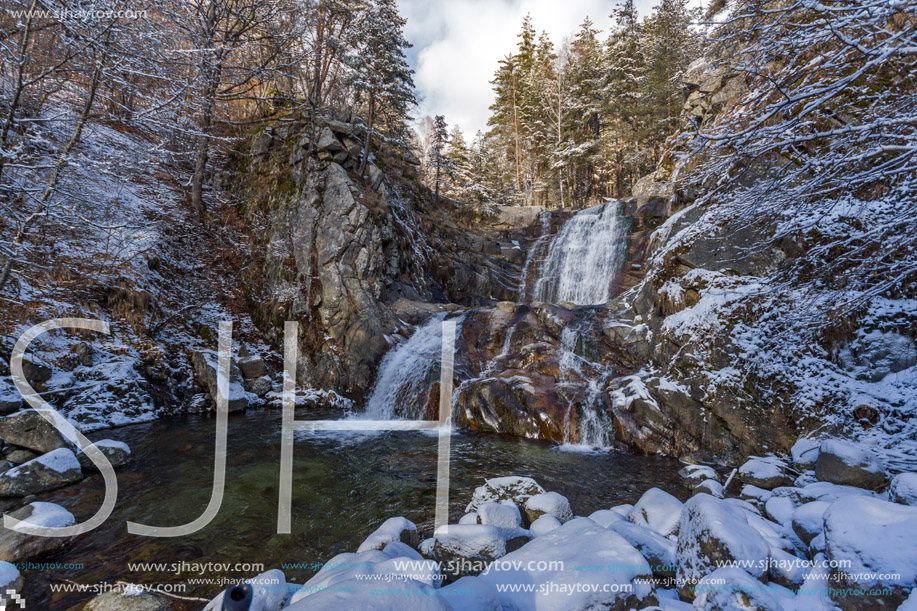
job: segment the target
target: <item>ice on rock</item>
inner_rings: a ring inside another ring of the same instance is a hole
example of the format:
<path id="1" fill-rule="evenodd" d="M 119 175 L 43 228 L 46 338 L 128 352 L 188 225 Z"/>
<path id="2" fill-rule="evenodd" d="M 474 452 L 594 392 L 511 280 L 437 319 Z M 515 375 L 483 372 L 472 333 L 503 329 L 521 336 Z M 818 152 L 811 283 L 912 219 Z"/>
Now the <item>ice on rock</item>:
<path id="1" fill-rule="evenodd" d="M 655 575 L 663 577 L 674 577 L 676 572 L 676 547 L 675 542 L 649 529 L 624 521 L 619 521 L 607 527 L 620 535 L 638 550 L 648 562 L 651 570 Z"/>
<path id="2" fill-rule="evenodd" d="M 794 512 L 792 520 L 792 529 L 802 542 L 809 545 L 813 539 L 823 531 L 824 513 L 831 504 L 823 501 L 814 501 L 800 506 Z"/>
<path id="3" fill-rule="evenodd" d="M 542 515 L 552 515 L 562 523 L 566 522 L 573 518 L 573 514 L 569 502 L 565 497 L 555 492 L 547 492 L 530 497 L 526 502 L 525 509 L 530 522 L 536 520 Z"/>
<path id="4" fill-rule="evenodd" d="M 836 484 L 872 489 L 882 486 L 885 482 L 886 477 L 885 468 L 871 449 L 863 445 L 848 441 L 837 439 L 828 439 L 821 443 L 815 466 L 815 474 L 819 480 Z"/>
<path id="5" fill-rule="evenodd" d="M 785 608 L 780 597 L 746 572 L 736 567 L 722 567 L 701 579 L 696 588 L 695 608 L 710 611 L 779 611 Z"/>
<path id="6" fill-rule="evenodd" d="M 908 505 L 917 505 L 917 473 L 900 473 L 892 479 L 888 490 L 889 500 L 896 503 Z"/>
<path id="7" fill-rule="evenodd" d="M 511 501 L 522 507 L 529 497 L 546 492 L 541 486 L 531 478 L 518 476 L 507 476 L 497 478 L 487 479 L 485 485 L 476 488 L 469 504 L 466 508 L 466 513 L 475 512 L 480 505 L 486 502 L 496 502 Z"/>
<path id="8" fill-rule="evenodd" d="M 419 540 L 416 526 L 410 521 L 403 517 L 394 517 L 388 519 L 359 546 L 357 553 L 373 550 L 383 549 L 387 544 L 393 541 L 400 541 L 408 545 L 416 547 Z"/>
<path id="9" fill-rule="evenodd" d="M 734 561 L 750 563 L 748 570 L 753 577 L 760 579 L 765 578 L 770 546 L 756 529 L 749 525 L 747 514 L 736 506 L 701 493 L 688 500 L 682 513 L 676 550 L 679 590 L 686 597 L 691 597 L 690 588 L 692 584 L 715 571 L 718 566 Z"/>
<path id="10" fill-rule="evenodd" d="M 635 524 L 649 528 L 664 536 L 669 536 L 677 532 L 683 504 L 675 497 L 657 488 L 651 488 L 644 493 L 629 514 L 629 521 Z"/>
<path id="11" fill-rule="evenodd" d="M 533 537 L 537 537 L 542 536 L 562 526 L 561 522 L 551 515 L 545 514 L 540 517 L 531 523 L 529 530 Z"/>
<path id="12" fill-rule="evenodd" d="M 792 500 L 788 497 L 772 497 L 765 502 L 764 509 L 766 514 L 775 522 L 782 524 L 787 524 L 791 522 L 796 508 Z"/>
<path id="13" fill-rule="evenodd" d="M 480 578 L 496 588 L 513 584 L 535 584 L 534 592 L 505 591 L 498 594 L 505 609 L 537 609 L 541 611 L 566 611 L 572 609 L 621 609 L 646 607 L 640 602 L 649 599 L 654 587 L 646 582 L 651 576 L 643 556 L 621 536 L 586 518 L 575 518 L 554 531 L 538 537 L 525 546 L 494 563 Z M 575 571 L 574 565 L 616 565 L 622 568 L 618 571 Z"/>
<path id="14" fill-rule="evenodd" d="M 292 589 L 288 586 L 283 572 L 278 569 L 273 569 L 260 574 L 254 578 L 246 579 L 245 582 L 251 584 L 253 592 L 252 601 L 248 611 L 276 611 L 286 605 L 292 594 Z M 203 611 L 220 611 L 223 607 L 224 591 L 220 593 L 205 606 Z"/>
<path id="15" fill-rule="evenodd" d="M 881 597 L 888 609 L 902 602 L 917 580 L 917 508 L 868 497 L 856 496 L 835 501 L 824 513 L 824 533 L 828 558 L 837 563 L 843 562 L 843 571 L 838 575 L 848 577 L 837 582 L 853 588 L 889 588 L 892 593 Z"/>
<path id="16" fill-rule="evenodd" d="M 440 589 L 439 596 L 449 602 L 453 611 L 505 611 L 499 600 L 499 595 L 493 587 L 478 576 L 465 576 L 453 583 Z"/>
<path id="17" fill-rule="evenodd" d="M 785 474 L 782 463 L 776 460 L 768 459 L 753 458 L 745 463 L 739 468 L 738 475 L 740 479 L 743 483 L 752 485 L 769 490 L 788 483 L 789 479 Z"/>
<path id="18" fill-rule="evenodd" d="M 626 516 L 621 515 L 620 513 L 609 510 L 598 510 L 587 516 L 592 520 L 604 527 L 608 527 L 615 522 L 619 521 L 626 520 Z"/>

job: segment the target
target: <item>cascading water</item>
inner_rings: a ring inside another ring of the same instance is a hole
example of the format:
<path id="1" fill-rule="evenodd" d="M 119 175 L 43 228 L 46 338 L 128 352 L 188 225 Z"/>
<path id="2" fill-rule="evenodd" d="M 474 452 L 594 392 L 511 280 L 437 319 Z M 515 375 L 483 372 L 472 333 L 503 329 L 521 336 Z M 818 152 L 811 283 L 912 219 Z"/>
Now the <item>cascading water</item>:
<path id="1" fill-rule="evenodd" d="M 540 219 L 541 229 L 538 237 L 529 249 L 528 254 L 520 275 L 520 283 L 518 291 L 518 300 L 523 303 L 527 301 L 529 273 L 533 259 L 541 253 L 544 243 L 550 238 L 551 225 L 549 215 L 545 213 L 541 215 Z"/>
<path id="2" fill-rule="evenodd" d="M 626 247 L 624 236 L 628 226 L 620 213 L 620 203 L 613 201 L 583 210 L 565 222 L 561 229 L 551 242 L 547 256 L 533 289 L 533 300 L 551 303 L 570 302 L 579 305 L 593 305 L 608 301 L 611 283 L 623 263 Z"/>
<path id="3" fill-rule="evenodd" d="M 442 323 L 448 313 L 440 313 L 432 316 L 415 330 L 410 337 L 393 348 L 385 355 L 380 365 L 376 383 L 367 404 L 363 418 L 375 420 L 388 420 L 400 418 L 419 418 L 432 385 L 438 379 L 440 362 L 442 354 Z M 463 317 L 456 318 L 456 333 L 460 333 Z"/>
<path id="4" fill-rule="evenodd" d="M 569 381 L 573 378 L 588 379 L 588 391 L 582 401 L 578 402 L 579 410 L 571 403 L 566 421 L 566 445 L 574 449 L 587 450 L 605 450 L 611 447 L 613 439 L 612 429 L 610 420 L 600 408 L 601 386 L 610 374 L 601 364 L 593 363 L 586 358 L 577 354 L 577 345 L 580 340 L 580 335 L 574 324 L 570 324 L 563 329 L 561 336 L 559 367 L 562 381 Z M 579 421 L 575 436 L 572 428 L 573 420 Z M 585 372 L 584 367 L 589 368 L 598 372 Z"/>

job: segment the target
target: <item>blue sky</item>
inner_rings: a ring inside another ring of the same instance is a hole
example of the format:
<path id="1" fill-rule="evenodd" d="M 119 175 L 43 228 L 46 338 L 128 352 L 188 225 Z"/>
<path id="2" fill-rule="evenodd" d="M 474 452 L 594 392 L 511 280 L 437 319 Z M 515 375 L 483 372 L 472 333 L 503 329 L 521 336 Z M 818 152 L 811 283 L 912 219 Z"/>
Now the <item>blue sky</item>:
<path id="1" fill-rule="evenodd" d="M 587 14 L 599 29 L 606 31 L 611 24 L 610 14 L 616 2 L 608 0 L 397 0 L 401 13 L 407 20 L 405 35 L 415 46 L 409 53 L 409 60 L 416 71 L 415 83 L 423 99 L 415 114 L 419 118 L 426 114 L 444 114 L 449 125 L 459 124 L 470 138 L 477 129 L 485 129 L 493 97 L 489 83 L 500 59 L 514 50 L 523 18 L 527 13 L 531 13 L 536 30 L 546 30 L 556 45 L 574 33 Z M 640 15 L 649 13 L 655 0 L 636 0 Z"/>

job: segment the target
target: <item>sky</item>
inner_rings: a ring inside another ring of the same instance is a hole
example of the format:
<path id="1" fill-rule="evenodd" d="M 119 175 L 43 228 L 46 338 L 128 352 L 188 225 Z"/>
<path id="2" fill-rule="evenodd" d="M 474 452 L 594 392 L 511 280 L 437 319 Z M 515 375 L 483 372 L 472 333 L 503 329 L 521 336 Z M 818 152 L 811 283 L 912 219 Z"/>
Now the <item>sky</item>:
<path id="1" fill-rule="evenodd" d="M 408 59 L 415 71 L 415 82 L 422 101 L 414 114 L 418 118 L 428 115 L 443 114 L 450 126 L 458 124 L 470 139 L 476 130 L 485 130 L 493 95 L 490 82 L 501 58 L 514 51 L 525 14 L 531 14 L 536 32 L 546 30 L 557 47 L 566 36 L 571 38 L 587 15 L 605 33 L 612 23 L 610 16 L 616 0 L 397 0 L 401 15 L 406 18 L 405 37 L 415 46 L 408 52 Z M 635 0 L 641 17 L 650 12 L 655 0 Z"/>

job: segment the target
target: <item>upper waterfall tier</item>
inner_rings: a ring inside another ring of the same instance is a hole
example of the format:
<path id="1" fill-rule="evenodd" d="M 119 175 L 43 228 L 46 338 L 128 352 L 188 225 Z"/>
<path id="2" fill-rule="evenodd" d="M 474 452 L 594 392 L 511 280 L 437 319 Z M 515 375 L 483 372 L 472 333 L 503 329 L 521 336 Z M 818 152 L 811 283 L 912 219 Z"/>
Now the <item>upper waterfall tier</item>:
<path id="1" fill-rule="evenodd" d="M 583 210 L 565 222 L 559 232 L 551 241 L 548 252 L 533 289 L 533 300 L 551 303 L 570 302 L 579 305 L 591 305 L 604 303 L 609 299 L 610 287 L 623 262 L 626 251 L 625 235 L 627 230 L 627 224 L 620 212 L 620 203 L 613 201 Z"/>

